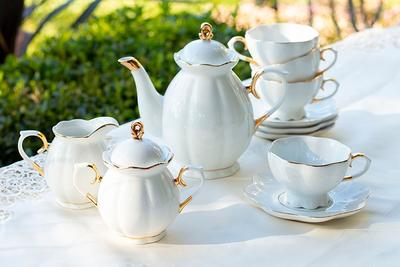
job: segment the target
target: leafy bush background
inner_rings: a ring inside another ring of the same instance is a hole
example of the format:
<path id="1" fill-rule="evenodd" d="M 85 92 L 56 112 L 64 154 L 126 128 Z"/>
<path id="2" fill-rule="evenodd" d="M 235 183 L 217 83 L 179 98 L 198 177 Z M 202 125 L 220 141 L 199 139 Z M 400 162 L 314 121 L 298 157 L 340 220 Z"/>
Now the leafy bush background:
<path id="1" fill-rule="evenodd" d="M 4 165 L 21 159 L 16 149 L 20 130 L 35 129 L 43 132 L 50 141 L 53 137 L 51 127 L 61 120 L 76 118 L 89 119 L 98 116 L 114 116 L 120 123 L 127 122 L 139 116 L 134 83 L 128 71 L 116 61 L 120 56 L 132 55 L 139 59 L 149 73 L 156 87 L 162 94 L 179 69 L 173 59 L 173 53 L 183 48 L 186 43 L 196 38 L 202 21 L 208 21 L 214 25 L 214 39 L 226 44 L 230 37 L 244 32 L 236 32 L 234 27 L 218 23 L 210 18 L 210 12 L 199 15 L 182 12 L 175 14 L 170 14 L 168 6 L 162 4 L 156 16 L 146 17 L 141 6 L 123 8 L 107 16 L 92 18 L 77 30 L 60 33 L 57 37 L 46 39 L 32 55 L 21 58 L 9 57 L 4 65 L 0 65 L 0 145 L 2 152 L 0 156 L 0 165 Z M 242 62 L 234 70 L 240 77 L 244 78 L 250 75 L 248 67 Z M 34 142 L 37 147 L 26 144 L 27 150 L 35 151 L 40 143 Z"/>

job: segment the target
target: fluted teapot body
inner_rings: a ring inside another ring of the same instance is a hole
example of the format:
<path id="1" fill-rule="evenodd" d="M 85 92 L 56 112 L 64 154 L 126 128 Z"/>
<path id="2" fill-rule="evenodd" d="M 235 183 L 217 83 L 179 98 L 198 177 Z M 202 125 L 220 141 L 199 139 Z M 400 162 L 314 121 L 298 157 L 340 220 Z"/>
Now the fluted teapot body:
<path id="1" fill-rule="evenodd" d="M 130 69 L 135 80 L 138 93 L 138 101 L 140 114 L 145 123 L 150 125 L 150 133 L 164 140 L 169 147 L 173 150 L 177 160 L 183 164 L 193 164 L 200 165 L 204 168 L 205 178 L 210 179 L 224 177 L 234 174 L 239 168 L 237 160 L 248 146 L 257 126 L 279 107 L 283 98 L 276 103 L 271 109 L 258 119 L 254 119 L 253 111 L 248 94 L 252 93 L 257 97 L 257 93 L 254 88 L 257 81 L 264 72 L 274 72 L 280 77 L 282 82 L 286 84 L 281 72 L 267 67 L 261 68 L 253 78 L 252 85 L 246 89 L 232 69 L 239 62 L 236 53 L 218 42 L 213 40 L 212 25 L 203 22 L 199 35 L 200 39 L 190 42 L 181 50 L 174 54 L 174 59 L 181 69 L 168 86 L 164 98 L 157 93 L 142 65 L 134 57 L 126 57 L 119 60 L 122 64 Z M 195 173 L 188 174 L 196 177 Z"/>

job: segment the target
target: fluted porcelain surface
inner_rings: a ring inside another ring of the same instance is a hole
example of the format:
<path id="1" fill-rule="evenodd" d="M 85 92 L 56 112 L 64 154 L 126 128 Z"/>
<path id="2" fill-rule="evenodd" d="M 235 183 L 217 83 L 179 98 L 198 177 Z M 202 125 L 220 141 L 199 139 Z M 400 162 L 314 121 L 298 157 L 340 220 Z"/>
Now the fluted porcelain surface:
<path id="1" fill-rule="evenodd" d="M 166 167 L 162 166 L 163 170 L 159 173 L 151 172 L 145 175 L 137 173 L 129 169 L 121 171 L 116 169 L 110 168 L 102 180 L 99 191 L 98 203 L 99 211 L 103 219 L 109 228 L 118 233 L 124 236 L 135 238 L 141 238 L 155 236 L 164 231 L 176 217 L 179 211 L 179 193 L 177 188 L 174 183 L 174 179 Z"/>
<path id="2" fill-rule="evenodd" d="M 106 168 L 102 159 L 102 154 L 106 147 L 106 134 L 112 129 L 118 126 L 118 122 L 114 119 L 109 117 L 101 117 L 89 121 L 78 119 L 60 122 L 53 127 L 53 131 L 56 136 L 48 148 L 46 160 L 43 166 L 39 166 L 50 188 L 55 194 L 57 200 L 62 206 L 70 208 L 82 208 L 92 204 L 77 191 L 73 184 L 73 180 L 74 164 L 82 162 L 91 162 L 96 164 L 101 174 L 105 174 Z M 18 144 L 19 151 L 24 160 L 31 164 L 35 167 L 35 163 L 26 155 L 22 146 L 24 139 L 30 136 L 45 136 L 37 131 L 30 130 L 28 131 L 22 131 Z M 93 187 L 89 190 L 93 195 L 97 195 L 97 187 Z M 87 173 L 80 173 L 78 179 L 86 179 Z"/>
<path id="3" fill-rule="evenodd" d="M 319 207 L 325 207 L 329 205 L 328 193 L 341 182 L 360 176 L 368 170 L 371 162 L 370 159 L 361 153 L 352 154 L 351 149 L 345 145 L 333 139 L 307 136 L 296 136 L 294 137 L 282 138 L 273 142 L 268 153 L 268 160 L 271 171 L 275 179 L 286 187 L 286 201 L 288 206 L 293 207 L 299 207 L 309 209 L 315 209 Z M 349 176 L 345 176 L 348 169 L 354 160 L 362 157 L 366 161 L 363 170 L 356 174 Z"/>
<path id="4" fill-rule="evenodd" d="M 181 70 L 171 83 L 164 98 L 163 121 L 163 138 L 181 163 L 202 165 L 205 170 L 212 170 L 226 168 L 232 166 L 247 147 L 254 132 L 253 110 L 249 99 L 238 77 L 231 71 L 212 77 L 208 76 L 206 70 L 200 78 L 198 74 L 194 75 L 189 71 Z"/>

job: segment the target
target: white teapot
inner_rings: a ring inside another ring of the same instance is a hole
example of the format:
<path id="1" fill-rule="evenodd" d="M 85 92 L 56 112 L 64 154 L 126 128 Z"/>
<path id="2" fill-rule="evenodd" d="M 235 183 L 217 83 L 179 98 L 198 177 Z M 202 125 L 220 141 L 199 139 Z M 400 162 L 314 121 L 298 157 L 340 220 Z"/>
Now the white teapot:
<path id="1" fill-rule="evenodd" d="M 138 244 L 156 242 L 164 236 L 166 228 L 192 199 L 193 194 L 180 201 L 179 192 L 177 186 L 187 186 L 182 177 L 184 172 L 190 170 L 199 172 L 201 178 L 195 192 L 203 185 L 203 173 L 200 167 L 187 166 L 180 169 L 178 176 L 174 178 L 167 167 L 173 157 L 169 148 L 163 145 L 159 145 L 150 139 L 143 137 L 144 131 L 142 122 L 134 122 L 131 127 L 132 138 L 128 139 L 116 144 L 114 148 L 103 153 L 103 159 L 108 168 L 103 179 L 97 169 L 95 164 L 90 163 L 80 163 L 75 166 L 74 183 L 78 190 L 98 207 L 101 216 L 108 227 L 118 234 L 132 238 Z M 80 172 L 89 168 L 95 171 L 95 177 L 93 181 L 84 181 L 79 178 Z M 90 182 L 94 185 L 100 181 L 98 200 L 87 190 L 87 186 Z"/>
<path id="2" fill-rule="evenodd" d="M 223 44 L 213 40 L 212 25 L 203 22 L 199 35 L 200 39 L 189 43 L 180 51 L 174 55 L 175 62 L 182 68 L 170 83 L 164 97 L 157 92 L 143 66 L 133 57 L 124 57 L 118 61 L 130 70 L 135 80 L 140 114 L 150 133 L 165 141 L 175 154 L 178 161 L 183 164 L 198 164 L 204 168 L 205 177 L 209 179 L 230 176 L 240 168 L 236 162 L 242 153 L 246 150 L 257 127 L 275 111 L 281 105 L 284 95 L 268 112 L 254 120 L 253 110 L 248 94 L 252 93 L 258 98 L 255 88 L 256 81 L 265 73 L 270 72 L 275 73 L 283 84 L 282 91 L 286 90 L 286 81 L 283 77 L 284 73 L 269 67 L 260 68 L 254 76 L 250 87 L 245 88 L 232 69 L 238 63 L 238 58 L 235 52 L 226 48 Z M 197 176 L 191 172 L 189 176 Z"/>
<path id="3" fill-rule="evenodd" d="M 55 137 L 50 146 L 46 138 L 41 132 L 33 130 L 21 131 L 18 143 L 18 149 L 21 157 L 31 165 L 40 175 L 45 177 L 47 183 L 55 195 L 57 201 L 62 207 L 77 209 L 86 208 L 94 205 L 80 194 L 75 188 L 73 184 L 72 177 L 75 163 L 90 161 L 97 164 L 101 174 L 105 173 L 106 167 L 102 161 L 101 155 L 106 148 L 106 135 L 110 130 L 119 126 L 118 122 L 114 119 L 110 117 L 100 117 L 90 120 L 75 119 L 73 120 L 60 122 L 52 128 Z M 41 153 L 48 150 L 45 162 L 43 168 L 27 156 L 23 148 L 23 141 L 30 136 L 34 136 L 40 138 L 43 143 L 43 147 L 37 152 Z M 92 187 L 92 194 L 96 194 L 98 188 Z M 83 173 L 78 179 L 86 179 Z"/>

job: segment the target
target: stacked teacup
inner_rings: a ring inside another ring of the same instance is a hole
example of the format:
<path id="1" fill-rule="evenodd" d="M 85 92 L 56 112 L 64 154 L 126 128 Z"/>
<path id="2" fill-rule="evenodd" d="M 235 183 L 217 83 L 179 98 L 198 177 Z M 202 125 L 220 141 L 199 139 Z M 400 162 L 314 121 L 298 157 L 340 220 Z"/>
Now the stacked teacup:
<path id="1" fill-rule="evenodd" d="M 320 49 L 319 44 L 319 32 L 310 26 L 288 23 L 277 23 L 269 25 L 260 25 L 247 31 L 245 37 L 237 36 L 232 38 L 228 43 L 228 47 L 236 51 L 234 46 L 237 41 L 243 43 L 245 48 L 249 50 L 251 58 L 236 52 L 241 60 L 249 62 L 252 70 L 252 76 L 256 76 L 263 67 L 272 66 L 278 70 L 286 72 L 287 86 L 285 95 L 283 85 L 273 73 L 264 75 L 258 84 L 256 90 L 258 94 L 267 105 L 272 105 L 284 97 L 282 104 L 273 115 L 260 126 L 257 135 L 270 139 L 275 139 L 294 134 L 310 134 L 333 125 L 336 119 L 337 112 L 331 101 L 322 101 L 329 99 L 337 92 L 339 85 L 334 79 L 325 79 L 323 74 L 335 64 L 338 52 L 331 48 Z M 322 59 L 324 64 L 320 64 Z"/>

